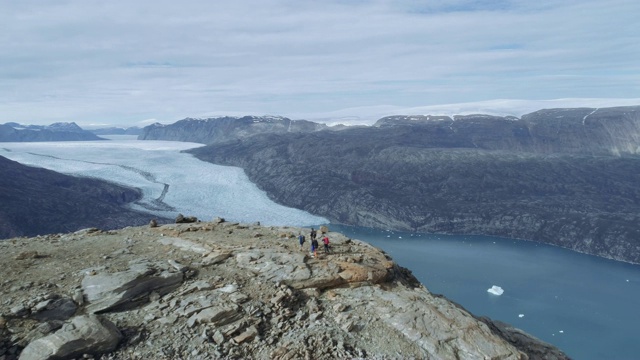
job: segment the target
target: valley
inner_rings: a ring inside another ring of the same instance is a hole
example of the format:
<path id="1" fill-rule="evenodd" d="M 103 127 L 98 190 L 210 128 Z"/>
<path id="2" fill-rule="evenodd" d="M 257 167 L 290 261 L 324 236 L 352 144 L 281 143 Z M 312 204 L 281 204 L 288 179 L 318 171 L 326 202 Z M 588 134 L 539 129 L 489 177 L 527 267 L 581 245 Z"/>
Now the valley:
<path id="1" fill-rule="evenodd" d="M 640 158 L 636 153 L 640 122 L 637 117 L 638 107 L 603 109 L 561 109 L 542 111 L 518 119 L 481 116 L 468 116 L 455 119 L 409 116 L 380 119 L 377 126 L 351 128 L 335 131 L 255 135 L 250 138 L 216 143 L 189 151 L 200 159 L 214 163 L 242 167 L 252 181 L 277 202 L 323 216 L 335 223 L 414 232 L 493 235 L 544 242 L 581 252 L 627 262 L 640 263 L 640 215 L 640 190 L 636 185 L 640 180 Z M 587 120 L 590 124 L 587 129 L 579 130 Z"/>

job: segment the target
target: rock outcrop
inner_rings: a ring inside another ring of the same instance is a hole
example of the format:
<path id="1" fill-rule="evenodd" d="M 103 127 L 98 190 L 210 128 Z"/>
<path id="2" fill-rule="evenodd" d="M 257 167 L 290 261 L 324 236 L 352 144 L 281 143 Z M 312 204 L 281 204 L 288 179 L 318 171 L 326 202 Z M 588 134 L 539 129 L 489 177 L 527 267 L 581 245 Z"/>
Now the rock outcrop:
<path id="1" fill-rule="evenodd" d="M 145 262 L 137 262 L 130 265 L 128 270 L 114 273 L 102 274 L 89 274 L 82 280 L 82 289 L 87 302 L 86 311 L 90 313 L 97 313 L 115 310 L 122 310 L 136 307 L 140 303 L 147 302 L 152 292 L 159 296 L 165 295 L 181 285 L 183 278 L 183 272 L 170 272 L 166 270 L 160 270 L 159 266 Z"/>
<path id="2" fill-rule="evenodd" d="M 100 354 L 114 351 L 121 339 L 121 334 L 114 324 L 108 320 L 100 318 L 94 315 L 76 317 L 66 324 L 59 330 L 54 333 L 38 339 L 30 343 L 22 352 L 19 359 L 26 360 L 69 359 L 81 356 L 88 353 L 95 354 Z"/>
<path id="3" fill-rule="evenodd" d="M 603 109 L 562 109 L 539 111 L 519 119 L 475 115 L 454 118 L 418 116 L 384 118 L 374 127 L 294 134 L 267 134 L 249 139 L 188 150 L 200 159 L 218 164 L 243 167 L 250 179 L 279 203 L 304 210 L 339 223 L 414 232 L 494 235 L 543 242 L 582 252 L 618 260 L 640 263 L 640 244 L 637 225 L 640 221 L 640 193 L 637 186 L 640 163 L 640 113 L 638 107 Z"/>
<path id="4" fill-rule="evenodd" d="M 407 271 L 396 264 L 383 252 L 365 243 L 330 232 L 334 252 L 314 257 L 300 247 L 293 235 L 303 230 L 295 228 L 269 228 L 218 221 L 131 228 L 106 232 L 94 231 L 92 236 L 76 234 L 0 242 L 0 264 L 16 270 L 3 276 L 0 288 L 5 295 L 0 305 L 0 355 L 4 360 L 69 358 L 130 359 L 171 359 L 246 358 L 258 359 L 409 358 L 436 359 L 566 359 L 562 352 L 504 324 L 495 325 L 488 319 L 477 319 L 462 308 L 442 297 L 432 294 Z M 58 299 L 72 299 L 77 307 L 69 319 L 43 319 L 36 316 Z M 38 257 L 19 255 L 34 252 L 43 255 Z"/>

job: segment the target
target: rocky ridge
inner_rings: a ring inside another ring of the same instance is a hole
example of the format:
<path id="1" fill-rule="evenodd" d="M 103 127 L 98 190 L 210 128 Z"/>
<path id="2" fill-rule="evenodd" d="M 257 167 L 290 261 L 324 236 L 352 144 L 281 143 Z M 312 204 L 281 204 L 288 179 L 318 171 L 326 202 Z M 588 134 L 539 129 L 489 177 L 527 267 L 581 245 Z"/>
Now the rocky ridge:
<path id="1" fill-rule="evenodd" d="M 381 251 L 365 243 L 330 232 L 333 252 L 313 258 L 306 247 L 301 248 L 295 236 L 306 229 L 229 223 L 217 218 L 215 221 L 102 231 L 94 229 L 27 239 L 18 238 L 0 242 L 0 263 L 2 271 L 0 310 L 0 359 L 96 358 L 101 359 L 208 359 L 212 358 L 307 359 L 359 358 L 364 359 L 412 358 L 433 359 L 566 359 L 562 352 L 512 328 L 486 319 L 479 320 L 457 305 L 440 296 L 432 294 L 409 273 Z M 504 339 L 517 337 L 516 347 Z"/>
<path id="2" fill-rule="evenodd" d="M 242 117 L 225 117 L 201 119 L 187 118 L 170 125 L 165 125 L 157 123 L 148 126 L 142 129 L 143 133 L 137 139 L 142 140 L 161 140 L 182 141 L 209 144 L 247 138 L 256 134 L 271 133 L 297 133 L 312 132 L 327 129 L 326 125 L 304 120 L 292 120 L 284 117 L 274 116 L 246 116 Z"/>

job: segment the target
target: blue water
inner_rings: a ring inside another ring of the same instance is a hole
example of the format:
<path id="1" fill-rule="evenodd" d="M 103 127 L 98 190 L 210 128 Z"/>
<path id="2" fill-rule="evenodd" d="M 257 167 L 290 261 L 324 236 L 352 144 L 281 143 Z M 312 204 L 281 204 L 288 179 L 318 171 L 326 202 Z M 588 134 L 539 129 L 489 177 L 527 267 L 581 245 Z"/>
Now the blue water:
<path id="1" fill-rule="evenodd" d="M 456 236 L 406 233 L 385 231 L 366 228 L 331 225 L 331 230 L 341 232 L 350 237 L 366 241 L 384 250 L 399 264 L 409 269 L 432 293 L 441 294 L 458 303 L 476 315 L 483 315 L 506 322 L 558 347 L 574 359 L 640 359 L 640 312 L 638 308 L 640 296 L 640 266 L 604 259 L 538 243 L 485 236 Z M 500 297 L 486 292 L 493 285 L 501 286 L 505 291 Z"/>

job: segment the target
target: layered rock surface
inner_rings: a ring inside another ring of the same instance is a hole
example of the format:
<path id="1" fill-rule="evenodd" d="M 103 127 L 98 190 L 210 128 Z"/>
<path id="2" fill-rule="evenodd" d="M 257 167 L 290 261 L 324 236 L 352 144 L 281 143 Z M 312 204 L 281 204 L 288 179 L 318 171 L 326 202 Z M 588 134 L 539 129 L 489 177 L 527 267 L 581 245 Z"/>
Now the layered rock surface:
<path id="1" fill-rule="evenodd" d="M 330 232 L 334 252 L 313 258 L 306 247 L 302 249 L 295 238 L 302 228 L 271 228 L 217 221 L 209 223 L 175 224 L 153 228 L 143 227 L 93 233 L 93 235 L 69 234 L 30 239 L 14 239 L 0 243 L 0 263 L 4 269 L 0 286 L 3 296 L 0 306 L 0 356 L 3 360 L 90 357 L 105 359 L 167 359 L 252 358 L 256 359 L 409 358 L 436 359 L 566 359 L 560 351 L 519 331 L 477 319 L 460 307 L 430 292 L 383 252 L 365 243 Z M 510 336 L 517 339 L 518 348 L 504 339 Z M 55 316 L 37 316 L 54 309 Z M 70 300 L 77 306 L 72 312 L 67 305 Z"/>

